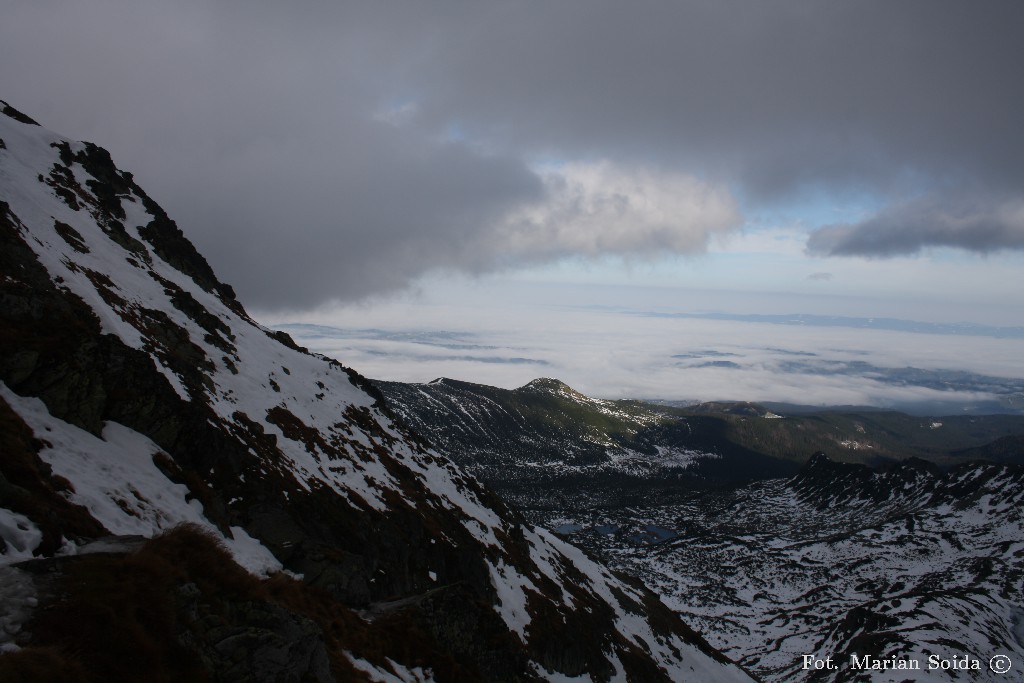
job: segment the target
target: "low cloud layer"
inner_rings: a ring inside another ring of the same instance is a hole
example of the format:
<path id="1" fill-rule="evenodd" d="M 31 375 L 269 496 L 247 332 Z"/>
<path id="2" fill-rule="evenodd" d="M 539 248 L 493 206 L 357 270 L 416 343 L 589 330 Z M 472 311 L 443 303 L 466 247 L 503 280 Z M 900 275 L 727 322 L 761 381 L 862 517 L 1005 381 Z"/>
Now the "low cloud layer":
<path id="1" fill-rule="evenodd" d="M 888 208 L 862 224 L 830 227 L 815 234 L 808 249 L 818 255 L 909 253 L 933 243 L 980 251 L 1020 247 L 1019 215 L 1014 213 L 1024 185 L 1024 90 L 1016 85 L 1024 58 L 1024 3 L 927 0 L 807 3 L 802 0 L 689 0 L 677 3 L 568 0 L 551 3 L 386 3 L 355 0 L 294 6 L 260 0 L 208 3 L 197 0 L 11 0 L 0 25 L 0 95 L 50 128 L 104 145 L 159 200 L 248 304 L 262 308 L 306 308 L 334 299 L 350 301 L 405 288 L 430 271 L 484 272 L 563 258 L 643 257 L 701 251 L 712 236 L 740 228 L 744 214 L 798 202 L 807 193 L 866 194 Z M 985 188 L 985 193 L 951 202 L 901 204 L 902 198 L 952 186 Z"/>
<path id="2" fill-rule="evenodd" d="M 984 253 L 1006 250 L 1024 250 L 1024 198 L 1016 197 L 1000 199 L 962 195 L 951 197 L 930 197 L 892 206 L 859 223 L 827 226 L 813 233 L 808 240 L 807 249 L 810 254 L 821 256 L 850 256 L 883 257 L 910 255 L 929 247 L 949 247 Z"/>
<path id="3" fill-rule="evenodd" d="M 304 324 L 282 326 L 302 344 L 342 360 L 379 379 L 425 382 L 444 376 L 514 389 L 539 376 L 554 376 L 589 395 L 610 398 L 634 397 L 682 400 L 733 400 L 782 401 L 804 404 L 902 406 L 929 404 L 957 412 L 968 406 L 1018 405 L 1023 382 L 1012 371 L 1019 353 L 1019 338 L 984 337 L 977 334 L 945 334 L 939 327 L 894 320 L 887 328 L 856 328 L 854 319 L 839 328 L 829 316 L 809 317 L 806 325 L 780 324 L 781 317 L 725 319 L 696 315 L 683 318 L 645 315 L 642 310 L 557 306 L 541 309 L 514 303 L 498 290 L 485 293 L 495 304 L 483 311 L 475 301 L 422 307 L 396 303 L 373 309 L 374 329 L 342 329 Z M 315 316 L 320 322 L 335 325 L 362 317 L 351 310 Z"/>

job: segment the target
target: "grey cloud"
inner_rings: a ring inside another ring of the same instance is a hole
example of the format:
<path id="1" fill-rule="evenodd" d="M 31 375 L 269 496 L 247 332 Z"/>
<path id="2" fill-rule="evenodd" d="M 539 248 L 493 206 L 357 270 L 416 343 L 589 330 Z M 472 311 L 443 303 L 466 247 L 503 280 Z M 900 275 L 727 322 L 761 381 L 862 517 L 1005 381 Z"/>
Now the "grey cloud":
<path id="1" fill-rule="evenodd" d="M 937 181 L 984 186 L 1000 197 L 1024 188 L 1024 92 L 1016 83 L 1024 55 L 1024 3 L 924 0 L 824 3 L 717 0 L 635 3 L 564 0 L 555 3 L 377 2 L 308 3 L 91 0 L 11 0 L 0 26 L 0 78 L 8 101 L 57 131 L 101 144 L 155 196 L 248 303 L 263 307 L 307 307 L 334 298 L 349 300 L 406 287 L 422 274 L 439 268 L 475 272 L 564 256 L 699 251 L 712 233 L 736 228 L 741 218 L 732 190 L 749 202 L 790 199 L 807 186 L 861 190 L 892 198 Z M 573 203 L 531 164 L 540 159 L 641 170 L 651 176 L 685 178 L 718 200 L 678 221 L 651 220 L 634 236 L 605 220 L 611 213 L 564 213 Z M 847 247 L 835 228 L 814 237 L 822 253 Z M 876 242 L 920 243 L 914 231 L 887 236 L 880 222 Z M 963 233 L 960 247 L 998 238 L 973 238 Z"/>
<path id="2" fill-rule="evenodd" d="M 886 208 L 874 216 L 859 223 L 827 226 L 812 233 L 807 241 L 807 251 L 812 255 L 885 257 L 913 254 L 927 247 L 952 247 L 983 253 L 1009 249 L 1024 250 L 1024 199 L 965 196 L 930 196 Z"/>
<path id="3" fill-rule="evenodd" d="M 118 2 L 86 2 L 77 8 L 47 1 L 38 6 L 25 3 L 16 8 L 29 29 L 0 42 L 11 55 L 36 54 L 44 63 L 11 71 L 12 80 L 22 83 L 21 93 L 50 129 L 99 142 L 160 201 L 244 301 L 260 308 L 311 307 L 331 299 L 355 299 L 403 288 L 423 273 L 438 268 L 484 270 L 491 255 L 480 253 L 496 216 L 544 196 L 543 182 L 518 156 L 486 153 L 463 142 L 390 125 L 377 117 L 379 100 L 368 75 L 350 60 L 354 30 L 339 16 L 329 17 L 337 33 L 286 17 L 273 7 L 232 8 L 236 14 L 186 2 L 174 10 L 146 2 L 124 8 L 116 19 L 108 13 Z M 40 70 L 47 72 L 46 92 L 34 79 Z"/>
<path id="4" fill-rule="evenodd" d="M 192 177 L 189 184 L 178 182 L 179 221 L 185 225 L 213 225 L 217 233 L 194 238 L 246 298 L 265 308 L 312 306 L 330 298 L 351 299 L 404 288 L 416 277 L 436 267 L 482 269 L 485 257 L 478 245 L 492 216 L 524 201 L 540 199 L 543 189 L 540 180 L 516 159 L 482 157 L 456 143 L 432 144 L 401 136 L 381 135 L 371 124 L 358 127 L 361 140 L 325 139 L 268 145 Z M 203 203 L 189 202 L 188 197 L 204 197 Z"/>
<path id="5" fill-rule="evenodd" d="M 813 281 L 829 281 L 833 279 L 833 274 L 828 272 L 816 272 L 808 275 L 806 279 Z"/>
<path id="6" fill-rule="evenodd" d="M 653 156 L 742 179 L 748 190 L 766 194 L 785 192 L 803 183 L 857 182 L 876 187 L 900 180 L 905 173 L 970 174 L 1003 184 L 1024 179 L 1024 141 L 1016 131 L 1024 111 L 1024 94 L 1015 84 L 1014 64 L 1024 60 L 1019 28 L 1024 20 L 1024 7 L 1018 3 L 987 4 L 984 8 L 960 2 L 757 3 L 727 0 L 653 4 L 565 2 L 537 6 L 501 4 L 473 10 L 467 24 L 448 34 L 416 72 L 425 113 L 438 123 L 456 115 L 477 133 L 521 145 L 588 152 L 598 145 L 624 155 Z"/>

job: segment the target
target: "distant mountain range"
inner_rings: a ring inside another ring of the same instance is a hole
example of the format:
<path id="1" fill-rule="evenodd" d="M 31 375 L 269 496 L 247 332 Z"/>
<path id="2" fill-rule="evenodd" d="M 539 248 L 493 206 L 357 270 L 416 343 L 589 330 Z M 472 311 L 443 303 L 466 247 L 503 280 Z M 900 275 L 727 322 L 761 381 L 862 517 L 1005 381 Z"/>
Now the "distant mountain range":
<path id="1" fill-rule="evenodd" d="M 555 379 L 538 379 L 512 391 L 444 378 L 425 384 L 375 382 L 396 414 L 419 434 L 486 481 L 520 508 L 549 507 L 556 501 L 587 499 L 605 504 L 627 504 L 648 498 L 652 490 L 668 491 L 721 486 L 791 476 L 815 451 L 826 451 L 845 462 L 884 464 L 916 456 L 946 466 L 978 458 L 1024 465 L 1024 452 L 1009 446 L 1024 433 L 1024 415 L 989 415 L 924 418 L 886 411 L 832 411 L 779 413 L 763 405 L 745 402 L 722 402 L 680 406 L 629 400 L 612 401 L 589 398 Z"/>

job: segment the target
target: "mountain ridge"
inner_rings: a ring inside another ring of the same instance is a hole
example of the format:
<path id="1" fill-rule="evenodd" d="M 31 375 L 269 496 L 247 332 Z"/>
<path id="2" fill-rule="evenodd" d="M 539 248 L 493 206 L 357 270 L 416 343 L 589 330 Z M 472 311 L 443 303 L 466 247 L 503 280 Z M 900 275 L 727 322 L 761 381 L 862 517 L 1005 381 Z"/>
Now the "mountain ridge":
<path id="1" fill-rule="evenodd" d="M 98 619 L 102 595 L 132 605 L 139 595 L 152 595 L 162 606 L 152 622 L 134 622 L 129 608 L 121 618 L 151 674 L 169 675 L 179 661 L 218 680 L 247 680 L 247 676 L 305 676 L 312 680 L 564 681 L 669 680 L 690 676 L 750 681 L 642 587 L 624 582 L 568 544 L 522 520 L 496 496 L 394 419 L 369 381 L 335 361 L 307 353 L 283 334 L 256 325 L 175 224 L 100 147 L 55 136 L 3 103 L 0 119 L 0 296 L 0 415 L 19 456 L 3 462 L 0 513 L 3 543 L 0 590 L 12 589 L 23 608 L 6 623 L 16 635 L 1 642 L 0 671 L 10 677 L 47 661 L 82 680 L 131 680 L 141 672 L 109 651 L 117 644 L 89 637 L 101 627 L 68 630 L 59 616 Z M 283 643 L 238 667 L 225 643 L 257 622 L 257 643 Z M 142 547 L 118 541 L 107 551 L 76 556 L 107 534 L 149 538 Z M 294 651 L 308 636 L 315 646 L 292 671 L 276 652 Z M 215 571 L 225 556 L 268 579 Z M 126 593 L 145 574 L 171 593 Z M 40 558 L 57 573 L 44 581 L 30 557 Z M 391 604 L 386 617 L 364 619 L 354 611 L 378 609 Z M 128 577 L 118 586 L 108 586 L 104 574 Z M 210 562 L 191 563 L 185 550 Z"/>

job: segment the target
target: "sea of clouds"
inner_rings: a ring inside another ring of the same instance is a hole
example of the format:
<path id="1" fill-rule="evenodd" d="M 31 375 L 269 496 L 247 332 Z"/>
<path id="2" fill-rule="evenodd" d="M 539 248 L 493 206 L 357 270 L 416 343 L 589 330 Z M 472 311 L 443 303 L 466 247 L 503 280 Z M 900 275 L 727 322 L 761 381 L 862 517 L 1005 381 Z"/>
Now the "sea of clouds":
<path id="1" fill-rule="evenodd" d="M 740 315 L 715 312 L 669 312 L 634 306 L 571 303 L 524 298 L 486 301 L 394 301 L 361 309 L 341 308 L 272 323 L 312 350 L 336 358 L 373 378 L 424 383 L 442 376 L 512 389 L 538 377 L 554 377 L 593 397 L 640 398 L 686 401 L 737 400 L 785 402 L 806 405 L 861 405 L 901 408 L 930 405 L 941 411 L 1019 409 L 1024 390 L 1024 329 L 968 325 L 950 326 L 894 318 L 880 319 L 810 315 Z"/>

